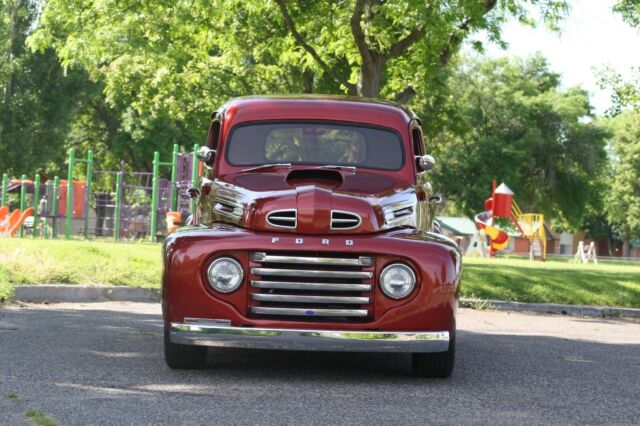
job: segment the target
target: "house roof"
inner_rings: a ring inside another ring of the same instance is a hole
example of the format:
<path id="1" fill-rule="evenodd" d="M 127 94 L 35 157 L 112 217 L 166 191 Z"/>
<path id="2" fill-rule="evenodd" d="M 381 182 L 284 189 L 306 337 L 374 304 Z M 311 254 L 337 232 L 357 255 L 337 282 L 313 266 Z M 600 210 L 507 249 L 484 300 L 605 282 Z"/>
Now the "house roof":
<path id="1" fill-rule="evenodd" d="M 475 223 L 470 219 L 466 217 L 455 217 L 437 216 L 435 220 L 441 227 L 448 230 L 456 235 L 463 236 L 470 236 L 476 233 L 477 229 Z"/>

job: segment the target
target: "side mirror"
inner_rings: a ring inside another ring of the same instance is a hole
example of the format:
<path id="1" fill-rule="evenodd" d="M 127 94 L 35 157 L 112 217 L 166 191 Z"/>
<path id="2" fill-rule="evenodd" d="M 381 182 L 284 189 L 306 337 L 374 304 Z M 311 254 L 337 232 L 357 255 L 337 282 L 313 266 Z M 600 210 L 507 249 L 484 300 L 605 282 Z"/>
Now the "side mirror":
<path id="1" fill-rule="evenodd" d="M 197 158 L 201 161 L 207 165 L 211 165 L 212 164 L 214 160 L 216 155 L 216 151 L 209 148 L 205 146 L 201 146 L 198 150 L 196 154 Z"/>
<path id="2" fill-rule="evenodd" d="M 415 156 L 416 164 L 417 168 L 419 172 L 422 172 L 430 170 L 435 166 L 435 160 L 433 156 L 429 155 L 424 155 L 420 156 Z"/>

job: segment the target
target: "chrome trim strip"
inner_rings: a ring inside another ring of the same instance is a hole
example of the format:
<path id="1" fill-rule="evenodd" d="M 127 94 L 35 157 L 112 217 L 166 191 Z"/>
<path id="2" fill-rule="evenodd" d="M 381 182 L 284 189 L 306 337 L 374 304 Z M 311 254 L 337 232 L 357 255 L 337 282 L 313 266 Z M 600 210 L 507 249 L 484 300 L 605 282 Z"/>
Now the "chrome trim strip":
<path id="1" fill-rule="evenodd" d="M 399 226 L 415 226 L 416 208 L 416 200 L 404 200 L 388 204 L 382 206 L 382 210 L 385 217 L 385 224 L 382 229 L 387 229 Z M 405 214 L 399 217 L 395 217 L 396 212 L 411 208 L 411 212 Z M 390 215 L 394 217 L 387 217 Z"/>
<path id="2" fill-rule="evenodd" d="M 315 265 L 355 266 L 370 266 L 370 263 L 365 265 L 361 258 L 369 257 L 371 256 L 361 256 L 358 258 L 332 258 L 316 257 L 294 256 L 274 255 L 261 252 L 255 252 L 260 258 L 259 262 L 268 263 L 304 264 Z"/>
<path id="3" fill-rule="evenodd" d="M 299 316 L 314 317 L 322 316 L 323 317 L 366 317 L 368 314 L 368 310 L 364 309 L 339 309 L 311 308 L 287 308 L 265 307 L 252 307 L 250 311 L 257 314 L 270 315 Z"/>
<path id="4" fill-rule="evenodd" d="M 290 229 L 297 229 L 297 209 L 283 209 L 281 210 L 277 210 L 270 212 L 266 215 L 266 220 L 269 225 L 277 228 Z M 275 217 L 272 219 L 276 220 L 287 221 L 291 221 L 294 223 L 291 225 L 279 225 L 271 222 L 271 218 L 279 213 L 285 213 L 293 212 L 293 217 Z"/>
<path id="5" fill-rule="evenodd" d="M 402 200 L 404 201 L 400 201 L 383 205 L 382 204 L 382 208 L 385 212 L 388 211 L 404 210 L 405 208 L 414 207 L 416 203 L 415 200 Z"/>
<path id="6" fill-rule="evenodd" d="M 365 304 L 369 303 L 370 297 L 343 296 L 326 296 L 304 295 L 267 294 L 263 293 L 252 293 L 252 299 L 257 301 L 278 302 L 309 303 L 318 303 L 322 304 L 326 303 L 347 304 Z"/>
<path id="7" fill-rule="evenodd" d="M 396 218 L 390 220 L 386 223 L 388 227 L 405 226 L 403 225 L 410 226 L 411 226 L 415 224 L 415 217 L 413 213 L 409 214 Z"/>
<path id="8" fill-rule="evenodd" d="M 358 284 L 336 283 L 312 283 L 294 282 L 272 281 L 254 280 L 256 281 L 251 281 L 251 286 L 257 288 L 277 289 L 306 290 L 342 291 L 367 291 L 371 290 L 371 284 Z"/>
<path id="9" fill-rule="evenodd" d="M 283 269 L 273 268 L 251 268 L 251 274 L 265 276 L 275 276 L 298 277 L 325 278 L 336 278 L 359 279 L 367 279 L 373 277 L 373 273 L 368 271 L 334 271 L 312 270 Z"/>
<path id="10" fill-rule="evenodd" d="M 235 214 L 235 213 L 222 210 L 219 207 L 217 207 L 223 203 L 219 203 L 217 201 L 213 208 L 217 214 L 233 219 L 238 220 L 242 218 L 242 214 Z M 235 210 L 238 207 L 234 207 L 234 212 Z"/>
<path id="11" fill-rule="evenodd" d="M 362 220 L 361 216 L 355 213 L 347 211 L 337 210 L 331 210 L 330 221 L 330 229 L 335 230 L 349 230 L 354 229 L 358 227 L 362 224 Z M 334 222 L 343 223 L 347 223 L 354 220 L 357 222 L 355 225 L 348 227 L 334 227 Z M 353 219 L 334 219 L 334 213 L 339 213 L 353 216 Z"/>
<path id="12" fill-rule="evenodd" d="M 219 202 L 222 204 L 226 204 L 235 207 L 243 208 L 243 204 L 231 198 L 228 198 L 223 196 L 217 193 L 214 199 L 214 202 Z"/>
<path id="13" fill-rule="evenodd" d="M 230 198 L 227 198 L 216 192 L 216 194 L 213 200 L 213 210 L 218 214 L 234 220 L 240 220 L 244 213 L 244 209 L 242 204 L 237 201 Z M 231 211 L 226 211 L 220 208 L 222 206 L 231 208 Z"/>
<path id="14" fill-rule="evenodd" d="M 318 351 L 379 352 L 443 352 L 449 349 L 449 331 L 371 331 L 312 329 L 286 329 L 241 327 L 231 326 L 228 320 L 217 320 L 189 318 L 189 322 L 170 324 L 170 339 L 173 343 L 217 347 L 229 347 L 262 349 Z"/>

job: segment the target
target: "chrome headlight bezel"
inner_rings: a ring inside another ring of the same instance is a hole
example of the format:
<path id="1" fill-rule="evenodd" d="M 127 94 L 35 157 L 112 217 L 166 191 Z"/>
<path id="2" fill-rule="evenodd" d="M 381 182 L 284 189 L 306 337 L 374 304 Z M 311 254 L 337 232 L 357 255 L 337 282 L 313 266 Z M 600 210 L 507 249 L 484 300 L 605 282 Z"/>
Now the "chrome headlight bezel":
<path id="1" fill-rule="evenodd" d="M 403 299 L 411 295 L 416 287 L 417 281 L 416 274 L 413 269 L 409 265 L 402 263 L 393 263 L 386 266 L 382 271 L 379 276 L 379 285 L 382 292 L 388 297 L 392 299 L 397 300 Z M 411 280 L 411 284 L 408 289 L 404 291 L 400 294 L 395 294 L 389 291 L 389 290 L 385 285 L 385 277 L 393 268 L 399 268 L 407 272 Z"/>
<path id="2" fill-rule="evenodd" d="M 210 263 L 207 269 L 207 280 L 210 287 L 217 292 L 224 294 L 229 294 L 239 289 L 242 285 L 244 277 L 244 271 L 241 264 L 233 258 L 224 256 L 215 259 Z M 237 274 L 235 278 L 237 281 L 232 287 L 228 288 L 222 288 L 216 285 L 216 284 L 212 278 L 212 274 L 213 270 L 216 266 L 221 264 L 223 262 L 227 262 L 235 268 L 237 272 Z"/>

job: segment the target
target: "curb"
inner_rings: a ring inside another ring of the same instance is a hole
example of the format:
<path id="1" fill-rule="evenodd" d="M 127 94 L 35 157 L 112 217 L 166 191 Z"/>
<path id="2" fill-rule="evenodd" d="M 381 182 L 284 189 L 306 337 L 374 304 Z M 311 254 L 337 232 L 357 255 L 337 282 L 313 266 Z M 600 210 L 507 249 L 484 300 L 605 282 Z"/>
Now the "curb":
<path id="1" fill-rule="evenodd" d="M 136 302 L 160 302 L 160 290 L 156 289 L 124 286 L 99 285 L 91 286 L 64 284 L 44 284 L 42 285 L 24 285 L 15 287 L 15 293 L 13 300 L 17 302 L 46 303 L 56 303 L 65 302 L 72 303 L 117 301 Z M 529 303 L 479 299 L 461 298 L 459 303 L 460 307 L 476 309 L 490 309 L 502 311 L 568 315 L 573 316 L 600 317 L 617 317 L 640 318 L 640 309 L 607 307 L 597 307 L 582 305 L 569 305 L 546 303 Z"/>
<path id="2" fill-rule="evenodd" d="M 160 302 L 160 290 L 146 288 L 123 286 L 97 285 L 93 286 L 58 284 L 44 284 L 42 285 L 24 285 L 15 287 L 14 301 L 37 303 L 51 303 L 68 302 L 72 303 L 91 302 L 125 301 L 132 302 Z"/>
<path id="3" fill-rule="evenodd" d="M 505 301 L 462 298 L 459 303 L 460 307 L 476 309 L 490 309 L 502 311 L 521 312 L 527 312 L 549 314 L 557 314 L 575 316 L 598 317 L 617 317 L 640 318 L 640 309 L 608 307 L 598 307 L 583 305 L 570 305 L 547 303 L 534 303 L 512 302 Z"/>

